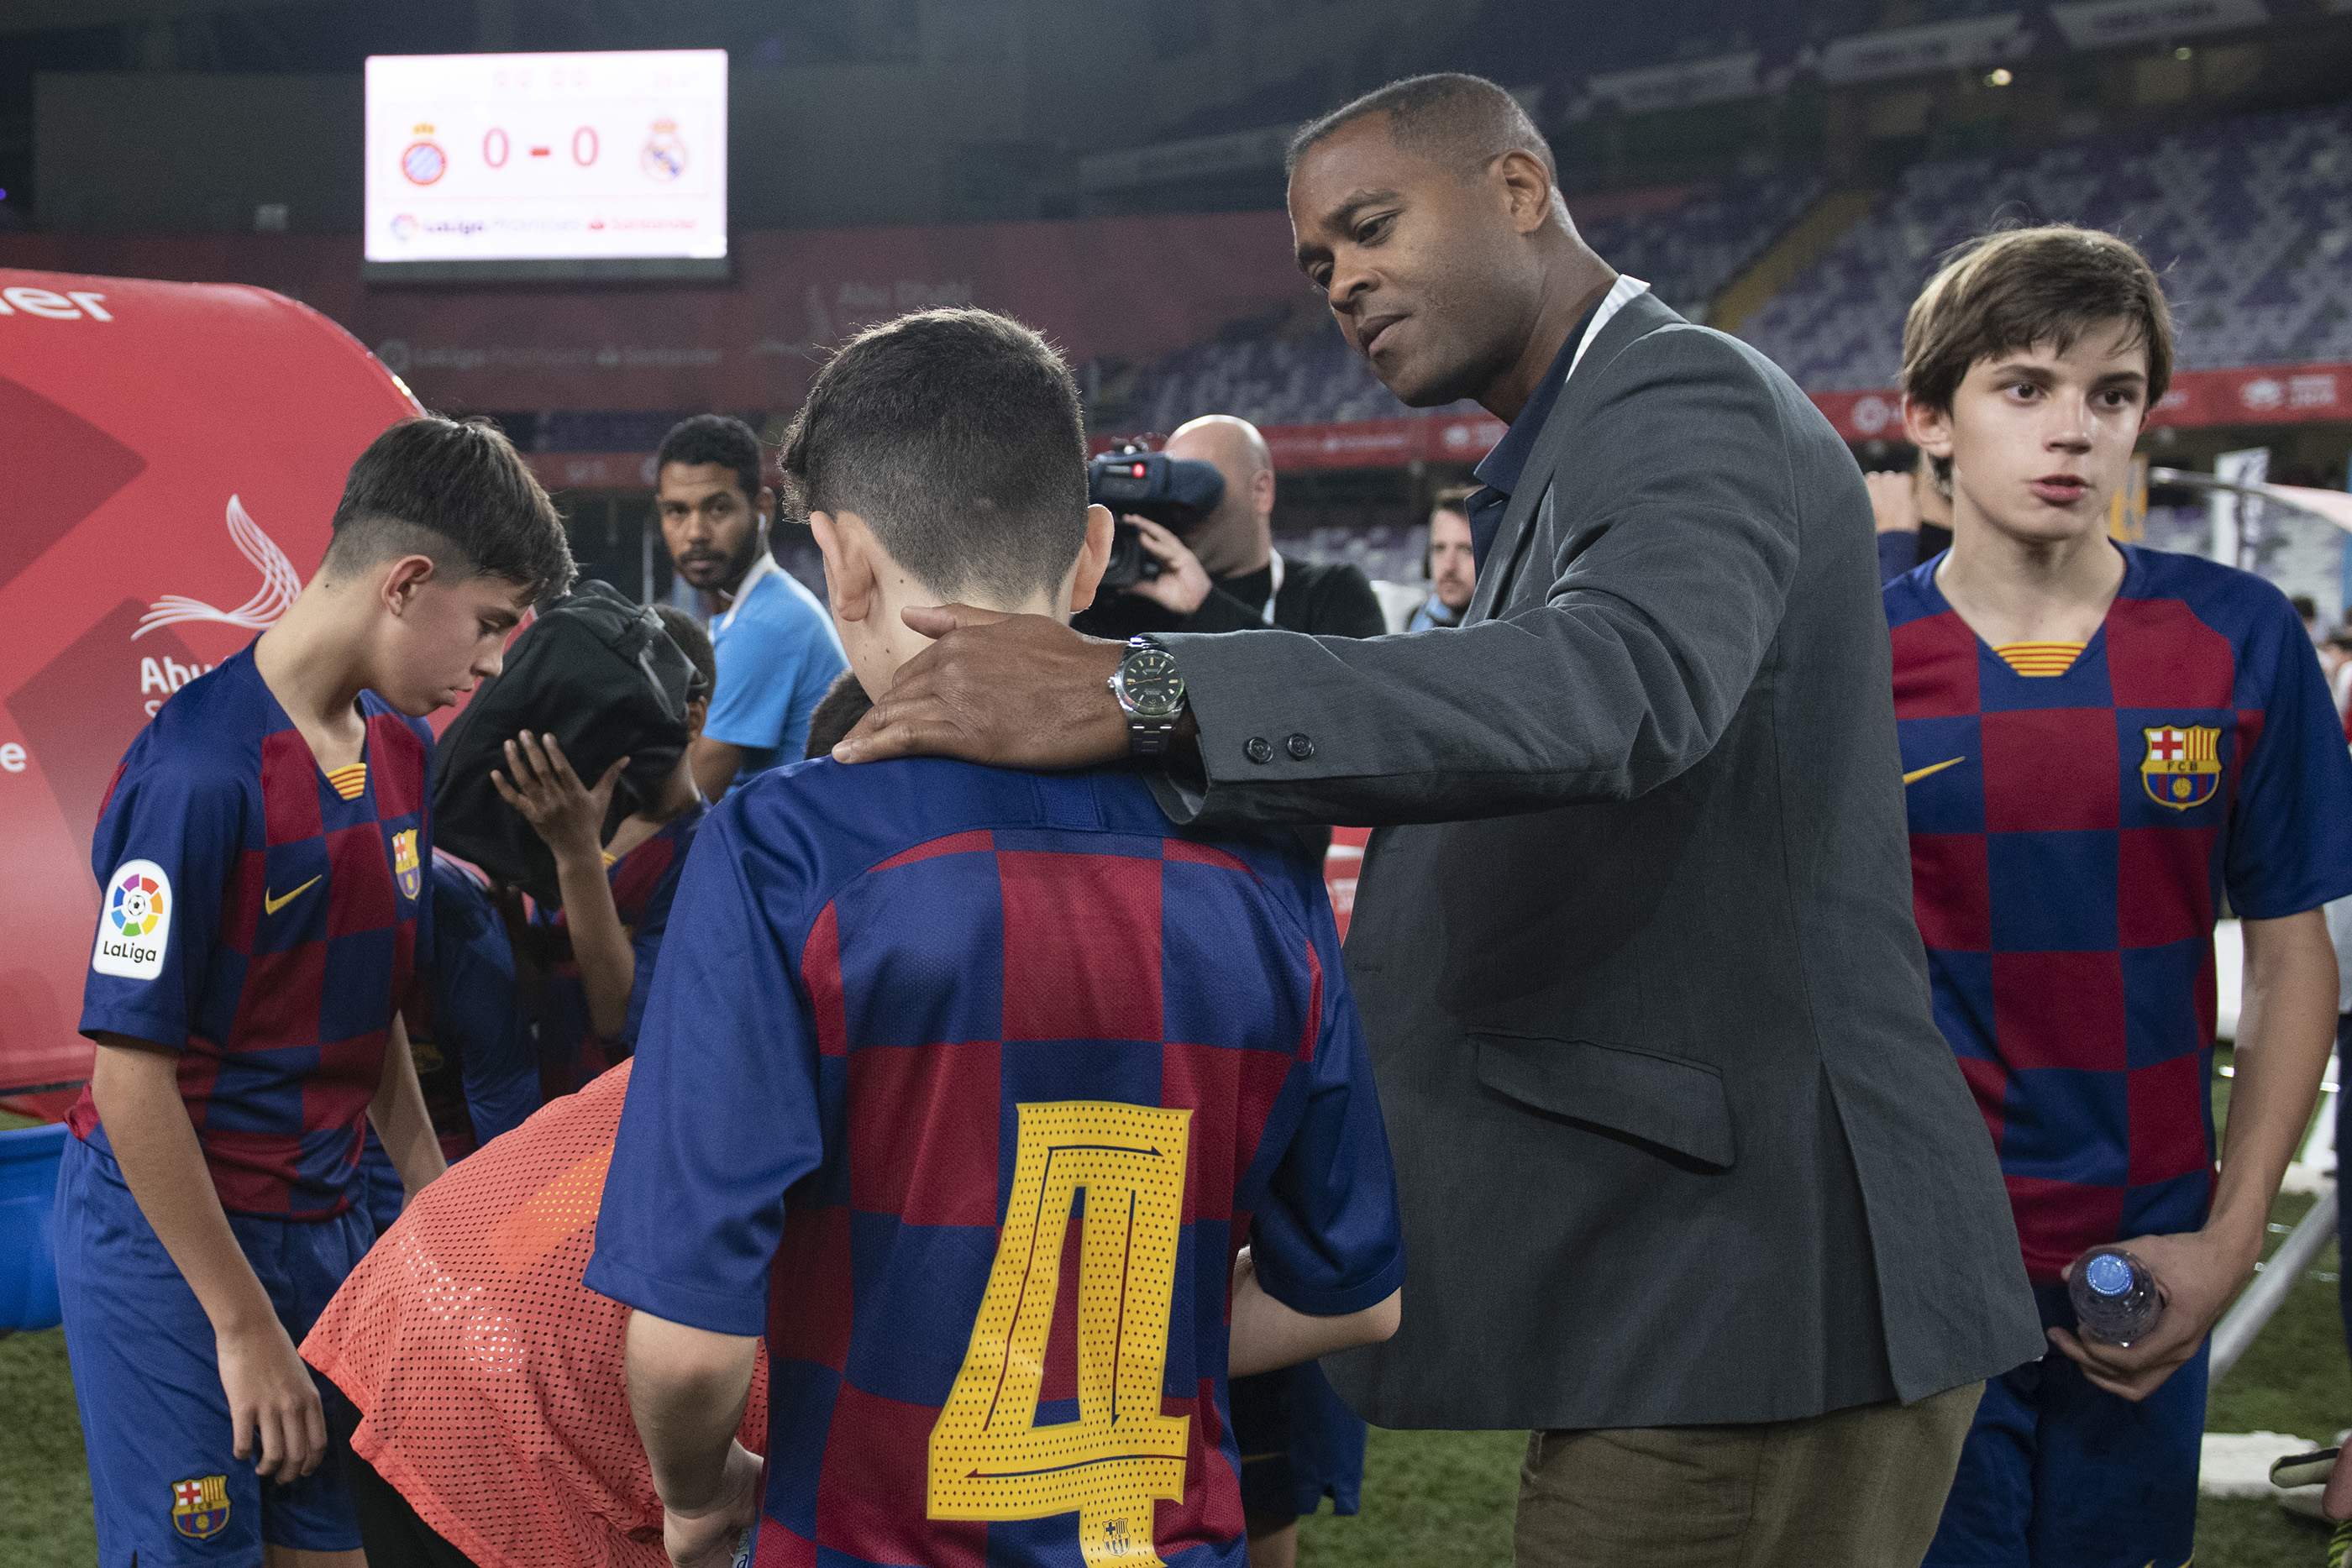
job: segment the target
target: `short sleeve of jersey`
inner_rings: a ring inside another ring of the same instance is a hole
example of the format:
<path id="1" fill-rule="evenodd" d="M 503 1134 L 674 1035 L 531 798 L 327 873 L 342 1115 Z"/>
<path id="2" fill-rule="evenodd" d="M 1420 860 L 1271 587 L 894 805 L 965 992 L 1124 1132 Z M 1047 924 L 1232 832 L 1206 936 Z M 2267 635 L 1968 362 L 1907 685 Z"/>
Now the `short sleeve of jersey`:
<path id="1" fill-rule="evenodd" d="M 630 935 L 634 958 L 633 982 L 621 1040 L 633 1049 L 640 1035 L 666 934 L 685 866 L 691 858 L 690 848 L 667 869 L 648 898 Z"/>
<path id="2" fill-rule="evenodd" d="M 99 916 L 79 1029 L 87 1036 L 107 1031 L 183 1051 L 198 1021 L 222 929 L 223 904 L 242 860 L 248 792 L 237 780 L 141 747 L 118 779 L 93 836 L 92 865 L 100 881 Z"/>
<path id="3" fill-rule="evenodd" d="M 753 1336 L 765 1331 L 770 1266 L 782 1233 L 786 1190 L 824 1159 L 816 1043 L 791 957 L 747 881 L 732 812 L 722 806 L 699 830 L 677 888 L 672 919 L 694 936 L 668 952 L 648 1002 L 584 1282 L 593 1290 L 656 1316 L 712 1333 Z M 772 856 L 763 857 L 763 885 L 782 880 Z"/>
<path id="4" fill-rule="evenodd" d="M 2231 908 L 2242 917 L 2269 919 L 2302 913 L 2352 892 L 2352 759 L 2315 654 L 2288 601 L 2271 591 L 2263 622 L 2249 639 L 2238 699 L 2241 745 L 2245 745 L 2248 712 L 2258 709 L 2261 727 L 2244 764 L 2232 819 L 2224 874 Z"/>
<path id="5" fill-rule="evenodd" d="M 749 749 L 779 752 L 773 762 L 799 761 L 814 709 L 847 663 L 826 613 L 799 583 L 780 573 L 760 583 L 737 613 L 715 637 L 718 685 L 703 732 L 711 738 Z"/>
<path id="6" fill-rule="evenodd" d="M 1307 1104 L 1298 1127 L 1274 1172 L 1253 1220 L 1253 1262 L 1262 1288 L 1294 1311 L 1318 1316 L 1344 1315 L 1375 1305 L 1402 1286 L 1405 1266 L 1399 1204 L 1387 1136 L 1359 1018 L 1340 967 L 1336 932 L 1328 911 L 1320 915 L 1318 947 L 1328 996 L 1308 1080 Z"/>

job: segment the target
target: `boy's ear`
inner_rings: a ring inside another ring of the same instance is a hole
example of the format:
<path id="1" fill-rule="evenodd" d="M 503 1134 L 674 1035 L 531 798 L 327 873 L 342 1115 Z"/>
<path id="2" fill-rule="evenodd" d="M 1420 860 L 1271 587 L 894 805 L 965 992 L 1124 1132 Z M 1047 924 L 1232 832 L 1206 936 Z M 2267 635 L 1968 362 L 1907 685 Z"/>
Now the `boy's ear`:
<path id="1" fill-rule="evenodd" d="M 855 622 L 866 620 L 873 612 L 877 585 L 868 541 L 864 529 L 824 511 L 811 510 L 809 523 L 824 564 L 827 596 L 834 613 L 840 621 Z"/>
<path id="2" fill-rule="evenodd" d="M 1114 519 L 1108 507 L 1091 504 L 1087 509 L 1085 538 L 1074 565 L 1070 585 L 1069 613 L 1084 612 L 1093 602 L 1108 563 L 1114 535 Z"/>
<path id="3" fill-rule="evenodd" d="M 435 578 L 435 564 L 429 556 L 410 555 L 398 558 L 385 567 L 380 566 L 379 592 L 383 606 L 392 615 L 400 616 L 414 602 L 417 592 Z"/>
<path id="4" fill-rule="evenodd" d="M 763 486 L 754 499 L 753 506 L 758 525 L 763 529 L 771 527 L 777 519 L 777 492 L 773 486 Z"/>
<path id="5" fill-rule="evenodd" d="M 1902 413 L 1906 434 L 1912 444 L 1936 458 L 1949 458 L 1952 453 L 1952 434 L 1949 410 L 1930 407 L 1906 395 L 1902 400 Z"/>

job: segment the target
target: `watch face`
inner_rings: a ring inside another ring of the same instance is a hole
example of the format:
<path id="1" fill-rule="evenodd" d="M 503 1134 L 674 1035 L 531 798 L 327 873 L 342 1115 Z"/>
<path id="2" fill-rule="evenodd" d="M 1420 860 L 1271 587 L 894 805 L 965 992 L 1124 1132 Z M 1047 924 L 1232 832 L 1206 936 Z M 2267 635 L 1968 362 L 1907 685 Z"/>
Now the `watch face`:
<path id="1" fill-rule="evenodd" d="M 1149 719 L 1165 718 L 1174 714 L 1181 703 L 1184 688 L 1172 657 L 1161 649 L 1147 648 L 1129 653 L 1118 668 L 1119 684 L 1128 706 L 1139 716 Z"/>

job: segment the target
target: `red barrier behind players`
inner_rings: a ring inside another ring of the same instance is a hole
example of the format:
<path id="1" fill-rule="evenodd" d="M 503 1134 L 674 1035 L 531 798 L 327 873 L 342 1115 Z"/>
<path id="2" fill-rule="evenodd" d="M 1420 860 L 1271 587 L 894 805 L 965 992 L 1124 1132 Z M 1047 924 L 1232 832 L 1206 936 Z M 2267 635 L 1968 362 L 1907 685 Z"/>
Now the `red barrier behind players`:
<path id="1" fill-rule="evenodd" d="M 299 303 L 253 287 L 181 284 L 0 268 L 0 1104 L 58 1114 L 87 1071 L 91 1048 L 75 1032 L 98 905 L 89 841 L 101 801 L 128 742 L 171 691 L 245 644 L 280 613 L 320 562 L 348 466 L 384 426 L 418 410 L 407 389 L 342 329 Z"/>

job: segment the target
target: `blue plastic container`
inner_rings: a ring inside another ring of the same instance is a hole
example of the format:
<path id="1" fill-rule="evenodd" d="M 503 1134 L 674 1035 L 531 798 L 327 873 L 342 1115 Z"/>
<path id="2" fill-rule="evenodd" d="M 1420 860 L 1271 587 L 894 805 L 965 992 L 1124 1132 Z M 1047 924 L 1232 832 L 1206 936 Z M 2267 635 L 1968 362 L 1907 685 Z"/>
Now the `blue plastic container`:
<path id="1" fill-rule="evenodd" d="M 62 1322 L 56 1266 L 54 1207 L 61 1154 L 68 1132 L 63 1123 L 17 1131 L 0 1132 L 0 1331 L 44 1330 Z"/>

